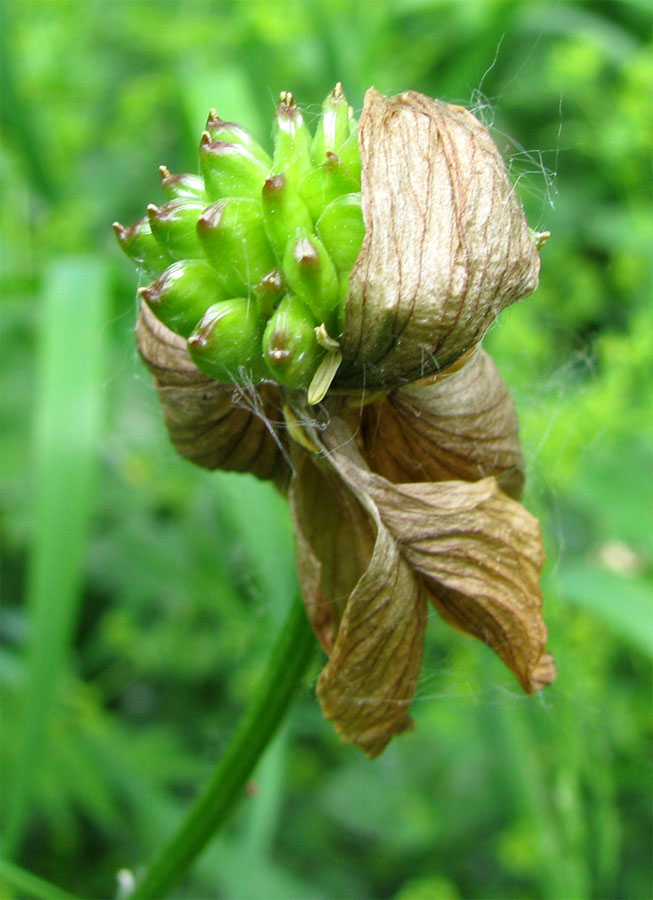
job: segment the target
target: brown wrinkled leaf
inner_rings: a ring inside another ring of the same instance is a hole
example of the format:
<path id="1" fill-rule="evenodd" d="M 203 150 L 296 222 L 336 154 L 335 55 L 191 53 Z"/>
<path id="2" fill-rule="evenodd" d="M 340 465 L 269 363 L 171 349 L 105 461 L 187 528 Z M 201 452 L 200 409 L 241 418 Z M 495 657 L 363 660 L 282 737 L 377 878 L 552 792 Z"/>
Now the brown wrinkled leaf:
<path id="1" fill-rule="evenodd" d="M 204 375 L 193 363 L 186 349 L 186 341 L 165 327 L 143 303 L 136 332 L 140 355 L 154 378 L 170 437 L 179 454 L 204 468 L 251 472 L 262 479 L 274 478 L 281 483 L 288 477 L 288 467 L 279 445 L 280 437 L 272 435 L 269 422 L 280 419 L 277 389 L 266 385 L 257 386 L 256 392 L 248 393 L 238 387 L 219 383 Z"/>
<path id="2" fill-rule="evenodd" d="M 393 736 L 410 727 L 409 711 L 420 669 L 426 620 L 426 600 L 415 577 L 399 554 L 396 543 L 382 522 L 374 505 L 362 497 L 359 512 L 352 511 L 357 497 L 342 483 L 335 485 L 333 470 L 306 456 L 293 478 L 291 494 L 295 498 L 309 488 L 309 502 L 316 502 L 316 524 L 309 523 L 310 517 L 296 514 L 300 559 L 312 555 L 309 571 L 300 561 L 299 569 L 303 595 L 313 622 L 317 621 L 321 636 L 329 632 L 338 617 L 337 637 L 328 639 L 329 660 L 318 681 L 317 692 L 325 717 L 331 720 L 344 741 L 356 743 L 369 757 L 377 757 Z M 335 608 L 325 627 L 321 622 L 319 610 L 327 603 L 339 606 L 345 598 L 346 604 L 340 618 Z M 371 528 L 375 530 L 371 556 L 367 556 Z M 349 595 L 343 599 L 342 588 L 354 578 Z M 339 581 L 342 565 L 347 573 L 343 584 Z M 339 509 L 344 519 L 338 522 Z M 349 495 L 341 506 L 344 493 Z"/>
<path id="3" fill-rule="evenodd" d="M 361 413 L 361 430 L 365 457 L 373 471 L 396 483 L 454 480 L 474 481 L 494 475 L 504 493 L 517 499 L 521 494 L 524 478 L 518 423 L 512 398 L 493 361 L 485 351 L 479 350 L 464 368 L 443 380 L 432 383 L 415 383 L 396 390 L 383 399 L 364 407 Z"/>
<path id="4" fill-rule="evenodd" d="M 360 499 L 366 498 L 394 538 L 402 556 L 424 583 L 441 613 L 461 630 L 488 643 L 513 671 L 526 691 L 533 692 L 552 680 L 555 674 L 551 657 L 545 652 L 546 628 L 541 616 L 541 595 L 539 577 L 544 558 L 538 522 L 518 503 L 501 492 L 494 477 L 471 483 L 455 481 L 435 483 L 394 484 L 369 470 L 360 457 L 342 420 L 334 419 L 324 437 L 330 461 Z"/>
<path id="5" fill-rule="evenodd" d="M 362 200 L 366 230 L 363 245 L 350 280 L 345 329 L 341 345 L 345 361 L 336 379 L 341 386 L 394 387 L 447 367 L 480 339 L 502 308 L 536 289 L 539 271 L 538 254 L 501 157 L 486 128 L 467 111 L 410 91 L 389 99 L 372 89 L 367 92 L 359 129 L 362 164 Z"/>

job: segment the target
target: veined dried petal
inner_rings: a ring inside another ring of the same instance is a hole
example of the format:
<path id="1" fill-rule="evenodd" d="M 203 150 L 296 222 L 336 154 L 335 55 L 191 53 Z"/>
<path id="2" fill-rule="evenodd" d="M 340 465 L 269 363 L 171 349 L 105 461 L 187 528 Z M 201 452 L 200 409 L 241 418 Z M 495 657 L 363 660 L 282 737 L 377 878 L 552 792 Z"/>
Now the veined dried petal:
<path id="1" fill-rule="evenodd" d="M 540 264 L 537 251 L 501 157 L 486 128 L 462 107 L 452 106 L 411 91 L 389 99 L 371 88 L 366 95 L 359 133 L 362 164 L 362 198 L 366 230 L 363 246 L 351 276 L 343 346 L 344 364 L 338 379 L 340 384 L 395 387 L 449 366 L 464 352 L 479 341 L 500 310 L 536 289 Z"/>
<path id="2" fill-rule="evenodd" d="M 395 483 L 452 480 L 476 481 L 494 475 L 500 487 L 508 495 L 519 499 L 524 479 L 518 422 L 512 398 L 491 357 L 480 348 L 462 369 L 442 380 L 430 379 L 405 386 L 364 407 L 361 412 L 361 429 L 365 457 L 374 471 Z"/>
<path id="3" fill-rule="evenodd" d="M 298 566 L 304 599 L 315 629 L 330 658 L 319 679 L 317 691 L 325 717 L 331 720 L 344 741 L 356 743 L 370 758 L 379 755 L 392 737 L 411 726 L 408 712 L 419 673 L 426 620 L 426 602 L 420 586 L 372 504 L 354 494 L 325 467 L 301 453 L 296 462 L 290 490 L 298 537 Z"/>
<path id="4" fill-rule="evenodd" d="M 450 481 L 435 483 L 424 482 L 396 485 L 370 471 L 358 454 L 351 438 L 351 431 L 341 419 L 333 418 L 323 437 L 331 462 L 361 501 L 373 505 L 400 548 L 402 556 L 430 593 L 435 604 L 444 617 L 463 631 L 484 641 L 498 654 L 517 677 L 527 692 L 533 692 L 553 680 L 555 673 L 550 655 L 545 652 L 546 628 L 541 616 L 541 595 L 539 577 L 544 558 L 538 521 L 517 502 L 503 494 L 493 477 L 476 482 Z"/>

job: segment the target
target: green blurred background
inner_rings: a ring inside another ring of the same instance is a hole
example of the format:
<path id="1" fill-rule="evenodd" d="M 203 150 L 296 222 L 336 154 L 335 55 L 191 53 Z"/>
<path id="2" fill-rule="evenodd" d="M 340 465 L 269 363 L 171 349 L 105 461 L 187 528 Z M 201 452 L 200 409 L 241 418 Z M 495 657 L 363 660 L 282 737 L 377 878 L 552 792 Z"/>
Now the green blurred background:
<path id="1" fill-rule="evenodd" d="M 357 110 L 369 84 L 389 93 L 411 88 L 477 109 L 504 151 L 532 227 L 551 230 L 538 293 L 505 312 L 486 340 L 518 402 L 530 477 L 526 503 L 543 521 L 547 551 L 545 611 L 560 677 L 543 696 L 528 700 L 488 649 L 453 632 L 433 614 L 414 714 L 417 727 L 373 763 L 340 742 L 322 718 L 312 689 L 322 660 L 317 660 L 285 725 L 256 772 L 254 786 L 227 827 L 173 894 L 180 898 L 394 898 L 398 900 L 645 898 L 651 892 L 650 817 L 651 659 L 653 655 L 653 472 L 650 152 L 652 64 L 648 2 L 449 2 L 442 0 L 185 2 L 4 0 L 2 38 L 2 451 L 1 757 L 5 852 L 25 868 L 85 898 L 113 897 L 120 869 L 137 870 L 175 827 L 227 742 L 294 591 L 292 535 L 285 505 L 269 486 L 248 477 L 206 473 L 176 458 L 167 440 L 153 388 L 133 348 L 136 274 L 113 240 L 111 221 L 130 222 L 161 199 L 156 167 L 195 172 L 198 140 L 209 107 L 246 124 L 268 147 L 278 91 L 291 88 L 311 117 L 338 79 Z M 5 885 L 1 897 L 29 896 Z"/>

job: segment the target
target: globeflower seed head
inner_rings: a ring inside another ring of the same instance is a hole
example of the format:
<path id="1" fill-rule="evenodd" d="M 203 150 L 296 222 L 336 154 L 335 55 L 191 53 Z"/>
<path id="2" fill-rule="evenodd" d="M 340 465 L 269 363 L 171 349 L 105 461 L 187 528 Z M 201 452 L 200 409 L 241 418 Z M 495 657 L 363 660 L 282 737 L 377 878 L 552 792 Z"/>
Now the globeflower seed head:
<path id="1" fill-rule="evenodd" d="M 207 255 L 220 295 L 252 299 L 264 328 L 287 291 L 299 298 L 328 336 L 337 341 L 342 360 L 333 381 L 336 388 L 388 390 L 448 368 L 476 346 L 500 309 L 534 289 L 537 282 L 539 238 L 530 233 L 499 154 L 486 129 L 469 112 L 410 91 L 390 99 L 371 89 L 367 94 L 360 124 L 356 121 L 339 85 L 326 97 L 314 139 L 292 94 L 284 91 L 276 114 L 274 163 L 243 126 L 223 121 L 211 110 L 200 146 L 200 166 L 204 177 L 173 175 L 162 166 L 162 183 L 168 194 L 180 193 L 162 207 L 149 206 L 151 226 L 142 220 L 130 229 L 115 228 L 122 247 L 142 268 L 156 276 L 172 261 Z M 196 235 L 187 225 L 196 219 Z"/>

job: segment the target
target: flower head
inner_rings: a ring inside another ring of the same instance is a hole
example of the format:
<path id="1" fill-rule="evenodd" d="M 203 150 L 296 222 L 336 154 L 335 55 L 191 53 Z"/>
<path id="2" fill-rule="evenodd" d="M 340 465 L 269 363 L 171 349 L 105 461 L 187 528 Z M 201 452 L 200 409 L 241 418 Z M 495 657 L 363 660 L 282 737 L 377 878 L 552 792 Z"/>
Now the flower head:
<path id="1" fill-rule="evenodd" d="M 479 341 L 500 310 L 536 288 L 539 268 L 537 241 L 529 231 L 501 159 L 486 129 L 468 112 L 410 91 L 390 100 L 370 89 L 358 126 L 339 86 L 327 97 L 315 135 L 311 135 L 291 94 L 283 93 L 277 115 L 274 155 L 270 159 L 243 128 L 210 115 L 200 148 L 201 178 L 162 171 L 163 185 L 175 198 L 128 229 L 115 226 L 122 246 L 155 281 L 141 292 L 142 306 L 137 333 L 140 353 L 155 379 L 171 438 L 180 454 L 204 467 L 248 471 L 274 481 L 289 497 L 296 530 L 298 571 L 307 614 L 329 659 L 316 689 L 325 714 L 343 737 L 374 757 L 406 726 L 420 666 L 428 604 L 459 629 L 490 644 L 530 694 L 551 681 L 555 675 L 540 610 L 539 572 L 544 561 L 538 523 L 518 502 L 524 477 L 516 414 L 507 389 Z"/>

